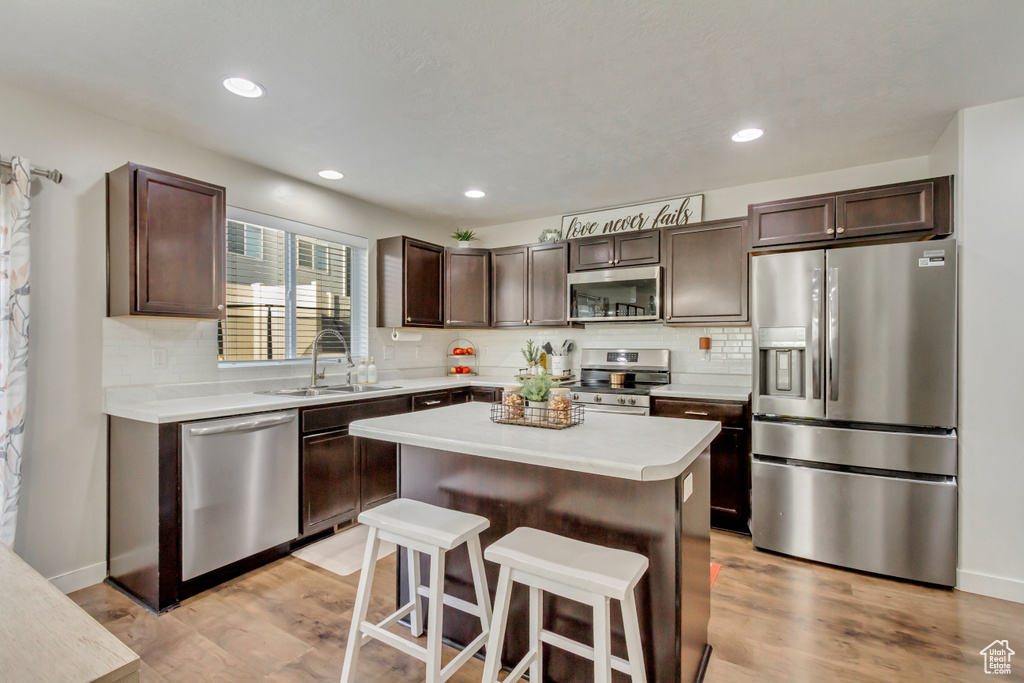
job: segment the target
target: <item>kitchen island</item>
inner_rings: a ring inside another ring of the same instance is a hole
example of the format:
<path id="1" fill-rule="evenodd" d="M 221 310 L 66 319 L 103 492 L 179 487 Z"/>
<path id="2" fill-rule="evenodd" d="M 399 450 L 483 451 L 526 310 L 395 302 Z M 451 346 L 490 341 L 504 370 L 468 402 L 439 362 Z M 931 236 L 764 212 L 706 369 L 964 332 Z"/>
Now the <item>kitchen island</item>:
<path id="1" fill-rule="evenodd" d="M 710 611 L 709 446 L 720 430 L 720 423 L 588 412 L 584 424 L 560 431 L 491 423 L 487 404 L 466 404 L 417 413 L 355 421 L 349 426 L 352 435 L 400 444 L 399 496 L 487 517 L 492 525 L 481 536 L 483 548 L 519 526 L 536 528 L 593 543 L 638 552 L 650 559 L 650 569 L 638 585 L 636 595 L 649 680 L 657 683 L 700 680 L 708 659 L 707 630 Z M 544 606 L 546 628 L 590 645 L 592 612 L 584 606 L 549 594 Z M 519 585 L 513 592 L 503 663 L 513 665 L 527 650 L 528 591 Z M 565 682 L 591 679 L 592 666 L 575 656 L 550 647 L 545 660 L 545 680 Z M 446 593 L 474 601 L 468 558 L 464 548 L 456 548 L 446 562 Z M 479 622 L 449 609 L 444 620 L 446 640 L 457 648 L 471 641 L 478 632 Z M 612 653 L 626 656 L 620 615 L 613 609 Z M 398 601 L 406 601 L 405 571 L 399 567 Z M 488 562 L 486 567 L 492 596 L 496 585 L 497 566 Z"/>

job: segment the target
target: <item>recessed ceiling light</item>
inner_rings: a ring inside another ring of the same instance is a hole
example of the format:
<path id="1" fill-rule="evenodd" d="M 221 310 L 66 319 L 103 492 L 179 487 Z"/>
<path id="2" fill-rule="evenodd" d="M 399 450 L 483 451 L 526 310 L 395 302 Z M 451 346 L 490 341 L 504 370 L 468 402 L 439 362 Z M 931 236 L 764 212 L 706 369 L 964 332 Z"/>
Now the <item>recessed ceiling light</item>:
<path id="1" fill-rule="evenodd" d="M 262 97 L 265 93 L 265 88 L 261 85 L 251 80 L 239 77 L 230 77 L 223 80 L 223 86 L 231 92 L 237 95 L 248 98 L 257 98 Z"/>
<path id="2" fill-rule="evenodd" d="M 319 176 L 325 179 L 332 180 L 338 180 L 344 178 L 343 174 L 337 171 L 333 170 L 323 170 L 319 172 Z"/>
<path id="3" fill-rule="evenodd" d="M 763 135 L 764 131 L 758 128 L 747 128 L 739 131 L 733 134 L 731 139 L 736 142 L 748 142 L 759 138 Z"/>
<path id="4" fill-rule="evenodd" d="M 478 190 L 469 190 L 464 193 L 466 197 L 473 198 L 481 198 L 485 196 L 485 192 Z"/>

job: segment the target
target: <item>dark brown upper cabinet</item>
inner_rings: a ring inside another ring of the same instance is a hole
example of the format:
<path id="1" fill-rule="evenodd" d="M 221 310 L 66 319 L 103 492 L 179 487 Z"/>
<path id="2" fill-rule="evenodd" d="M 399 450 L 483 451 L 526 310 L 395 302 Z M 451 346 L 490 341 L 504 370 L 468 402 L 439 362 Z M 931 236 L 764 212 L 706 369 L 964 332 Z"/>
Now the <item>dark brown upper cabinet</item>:
<path id="1" fill-rule="evenodd" d="M 676 324 L 699 324 L 742 323 L 748 321 L 748 280 L 749 234 L 747 222 L 743 217 L 663 229 L 666 259 L 665 304 L 665 322 Z"/>
<path id="2" fill-rule="evenodd" d="M 445 252 L 445 291 L 444 296 L 445 318 L 445 327 L 456 328 L 488 328 L 490 324 L 490 251 L 485 249 L 448 248 Z"/>
<path id="3" fill-rule="evenodd" d="M 108 316 L 145 316 L 208 319 L 223 319 L 225 308 L 225 191 L 222 187 L 133 163 L 129 163 L 107 174 Z"/>
<path id="4" fill-rule="evenodd" d="M 749 217 L 755 248 L 862 238 L 875 239 L 901 235 L 927 237 L 947 235 L 952 232 L 951 211 L 951 177 L 946 176 L 916 182 L 895 184 L 837 193 L 749 205 Z"/>
<path id="5" fill-rule="evenodd" d="M 661 235 L 659 230 L 647 230 L 615 235 L 600 236 L 570 241 L 571 257 L 571 272 L 626 266 L 653 265 L 660 263 L 660 239 Z"/>
<path id="6" fill-rule="evenodd" d="M 381 327 L 422 327 L 439 328 L 444 326 L 444 247 L 403 236 L 396 236 L 377 240 L 377 325 Z"/>
<path id="7" fill-rule="evenodd" d="M 553 242 L 492 250 L 491 288 L 492 302 L 492 327 L 567 326 L 567 287 L 566 278 L 568 270 L 569 244 L 565 242 Z"/>

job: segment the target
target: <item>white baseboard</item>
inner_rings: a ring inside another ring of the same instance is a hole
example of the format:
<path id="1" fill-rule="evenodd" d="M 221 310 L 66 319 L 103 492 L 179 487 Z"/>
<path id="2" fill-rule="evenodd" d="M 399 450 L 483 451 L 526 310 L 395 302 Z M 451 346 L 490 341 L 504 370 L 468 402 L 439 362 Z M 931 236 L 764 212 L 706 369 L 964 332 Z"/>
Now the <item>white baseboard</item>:
<path id="1" fill-rule="evenodd" d="M 962 591 L 983 595 L 1024 604 L 1024 581 L 1002 577 L 999 577 L 957 569 L 957 588 Z"/>
<path id="2" fill-rule="evenodd" d="M 48 579 L 51 584 L 66 594 L 94 585 L 103 581 L 107 575 L 107 565 L 105 561 L 91 565 Z"/>

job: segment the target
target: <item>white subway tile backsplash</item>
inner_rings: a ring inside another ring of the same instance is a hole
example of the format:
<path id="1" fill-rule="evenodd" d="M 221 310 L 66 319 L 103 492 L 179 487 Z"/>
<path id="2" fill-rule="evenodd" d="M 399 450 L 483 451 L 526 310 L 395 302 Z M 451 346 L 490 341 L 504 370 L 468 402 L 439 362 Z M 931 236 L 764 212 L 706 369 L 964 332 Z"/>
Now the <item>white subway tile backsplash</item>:
<path id="1" fill-rule="evenodd" d="M 610 347 L 668 348 L 672 352 L 671 369 L 674 374 L 704 383 L 736 384 L 741 376 L 751 373 L 752 336 L 748 327 L 706 328 L 671 327 L 659 324 L 604 324 L 578 329 L 530 330 L 422 330 L 422 340 L 412 343 L 391 341 L 389 329 L 371 328 L 368 348 L 381 372 L 398 371 L 404 376 L 429 376 L 443 372 L 448 360 L 446 356 L 449 343 L 459 337 L 467 338 L 475 346 L 481 374 L 508 375 L 525 366 L 520 350 L 530 338 L 541 344 L 548 340 L 557 348 L 565 338 L 576 342 L 572 365 L 578 372 L 580 349 Z M 207 382 L 304 376 L 308 371 L 307 364 L 219 367 L 217 360 L 217 322 L 202 321 L 105 318 L 102 381 L 106 387 L 156 383 Z M 166 368 L 152 368 L 152 348 L 167 348 L 168 363 Z M 711 361 L 700 360 L 698 339 L 705 336 L 712 337 Z M 393 360 L 384 360 L 384 345 L 394 347 Z"/>

